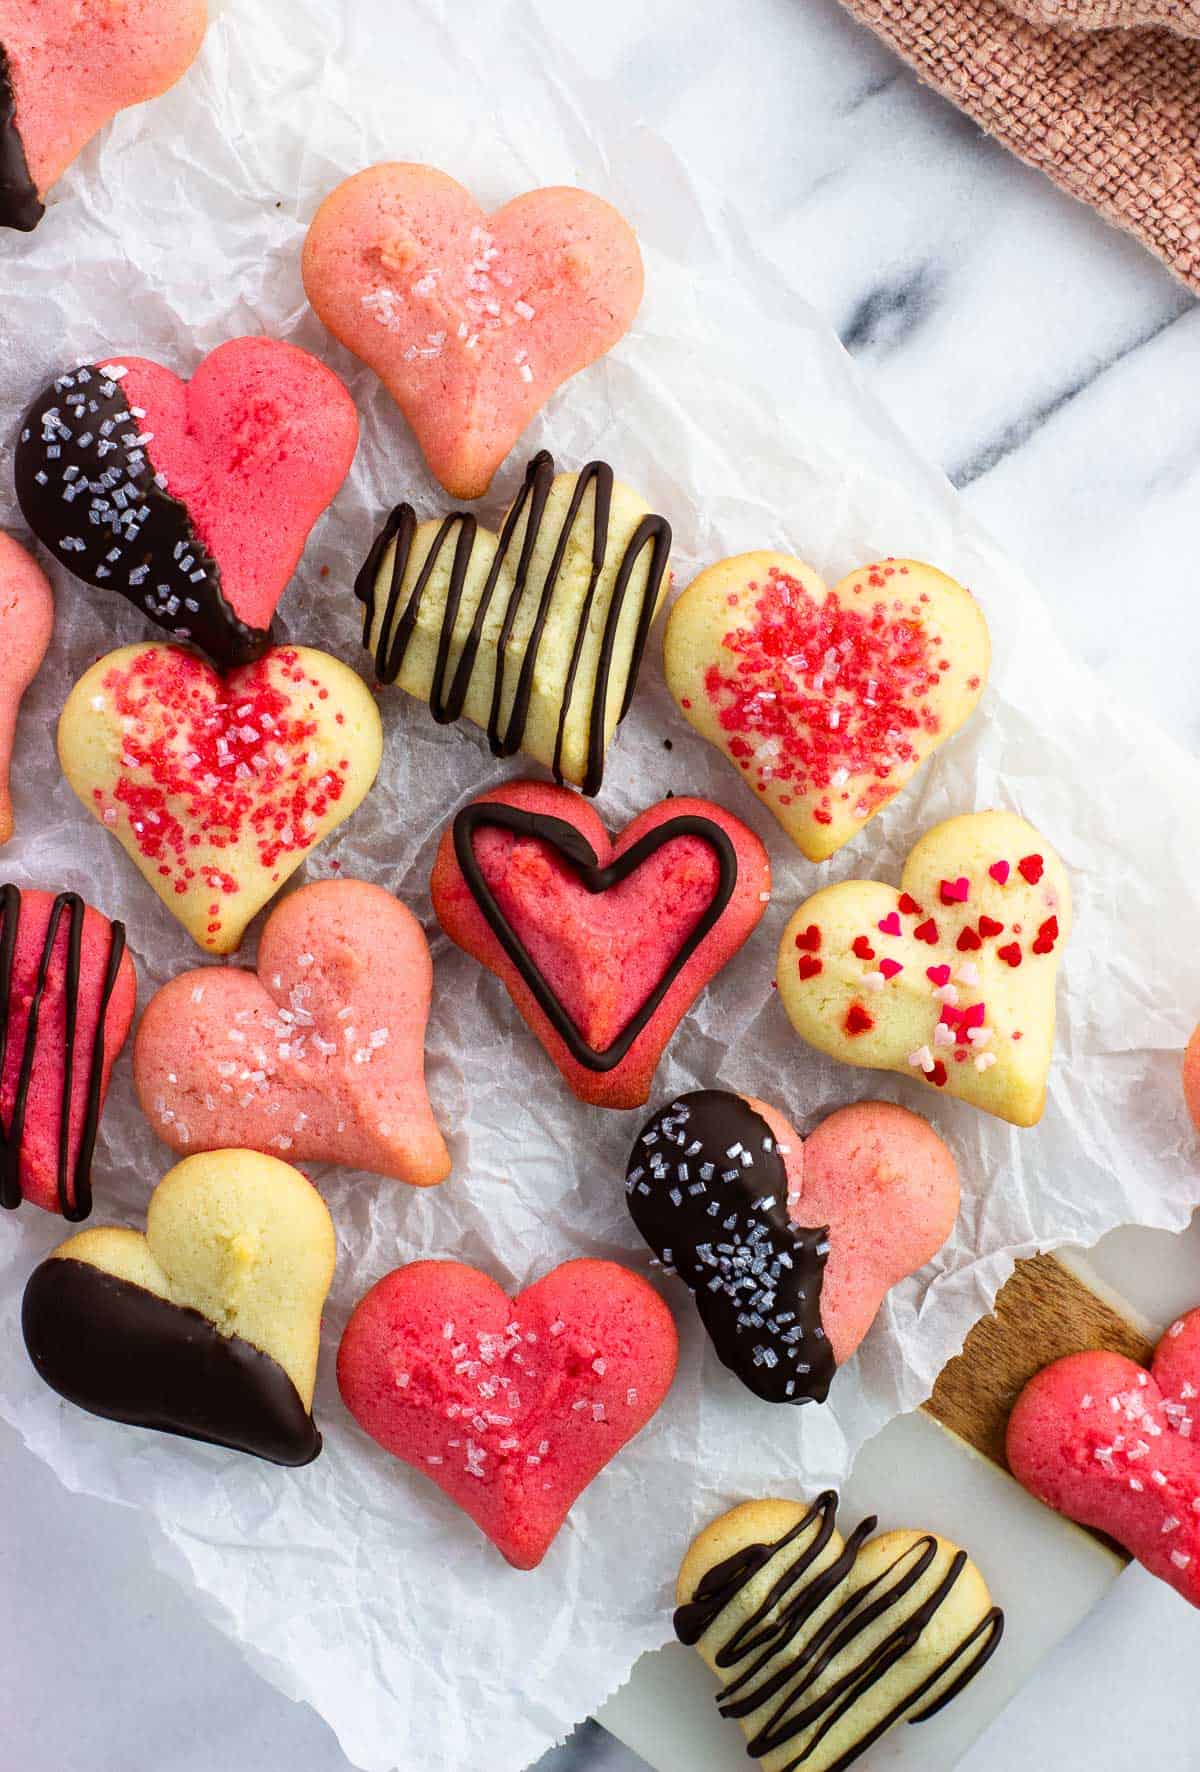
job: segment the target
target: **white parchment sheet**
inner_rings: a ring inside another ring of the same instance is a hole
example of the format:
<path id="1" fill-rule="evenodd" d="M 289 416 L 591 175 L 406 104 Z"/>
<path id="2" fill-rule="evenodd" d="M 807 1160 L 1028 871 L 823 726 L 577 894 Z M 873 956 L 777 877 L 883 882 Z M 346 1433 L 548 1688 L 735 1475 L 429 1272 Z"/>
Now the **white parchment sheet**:
<path id="1" fill-rule="evenodd" d="M 509 462 L 484 513 L 497 517 L 536 446 L 573 466 L 600 454 L 674 523 L 678 582 L 717 557 L 757 545 L 798 551 L 831 578 L 884 553 L 924 556 L 974 587 L 996 643 L 993 677 L 979 713 L 901 800 L 823 871 L 802 861 L 723 761 L 689 732 L 663 688 L 655 640 L 598 805 L 613 828 L 669 790 L 713 796 L 762 832 L 775 866 L 776 898 L 757 933 L 676 1034 L 654 1094 L 719 1084 L 768 1098 L 804 1129 L 840 1103 L 880 1094 L 925 1112 L 957 1151 L 964 1203 L 955 1236 L 935 1263 L 895 1290 L 825 1408 L 772 1408 L 749 1397 L 711 1356 L 681 1288 L 664 1283 L 683 1338 L 679 1377 L 661 1414 L 588 1490 L 538 1572 L 514 1573 L 447 1499 L 364 1437 L 341 1407 L 333 1377 L 335 1344 L 354 1302 L 384 1271 L 421 1254 L 478 1263 L 514 1289 L 570 1256 L 599 1253 L 651 1272 L 623 1205 L 623 1160 L 642 1118 L 576 1104 L 493 980 L 438 933 L 426 883 L 437 837 L 458 804 L 522 765 L 497 765 L 472 731 L 436 728 L 421 705 L 385 691 L 386 753 L 380 781 L 350 825 L 315 853 L 308 877 L 340 869 L 395 889 L 431 932 L 437 977 L 429 1046 L 432 1094 L 455 1155 L 453 1179 L 427 1195 L 360 1173 L 317 1174 L 338 1226 L 339 1263 L 326 1321 L 316 1405 L 326 1452 L 300 1473 L 97 1421 L 67 1406 L 35 1380 L 18 1336 L 19 1297 L 33 1263 L 64 1234 L 62 1223 L 27 1209 L 0 1227 L 0 1409 L 66 1486 L 140 1507 L 162 1559 L 267 1677 L 326 1716 L 351 1760 L 371 1772 L 505 1772 L 529 1761 L 621 1682 L 638 1653 L 667 1639 L 670 1583 L 691 1529 L 728 1499 L 840 1480 L 864 1436 L 921 1399 L 1019 1256 L 1128 1221 L 1179 1228 L 1200 1195 L 1200 1163 L 1177 1087 L 1180 1049 L 1200 1007 L 1200 768 L 1122 708 L 1061 650 L 1044 603 L 880 412 L 826 325 L 804 303 L 801 266 L 788 273 L 741 237 L 737 219 L 689 176 L 638 104 L 645 13 L 622 0 L 602 12 L 533 0 L 371 6 L 370 64 L 349 67 L 336 0 L 226 0 L 197 65 L 171 96 L 121 119 L 65 179 L 38 234 L 0 242 L 0 411 L 7 440 L 25 403 L 64 362 L 140 352 L 189 375 L 203 354 L 232 335 L 262 331 L 308 347 L 347 378 L 363 417 L 359 458 L 281 607 L 281 629 L 364 669 L 350 581 L 387 506 L 410 495 L 424 515 L 444 509 L 397 412 L 370 375 L 327 337 L 303 300 L 298 261 L 305 225 L 334 182 L 379 158 L 414 158 L 447 167 L 492 205 L 536 184 L 579 183 L 612 199 L 640 230 L 648 297 L 630 337 L 557 396 Z M 1044 1124 L 1019 1132 L 906 1082 L 832 1065 L 797 1042 L 770 987 L 779 929 L 798 901 L 825 880 L 863 874 L 894 880 L 912 839 L 943 816 L 989 805 L 1016 808 L 1060 850 L 1072 872 L 1079 918 L 1062 973 L 1058 1051 Z M 125 604 L 58 576 L 57 635 L 21 720 L 16 767 L 17 835 L 3 856 L 6 878 L 77 890 L 128 925 L 143 998 L 198 953 L 58 773 L 53 728 L 68 687 L 96 655 L 150 632 Z M 172 1160 L 136 1111 L 126 1052 L 117 1068 L 95 1163 L 97 1218 L 141 1225 L 148 1193 Z M 687 38 L 689 4 L 664 0 L 653 9 L 657 44 Z M 7 470 L 0 485 L 0 519 L 21 533 Z"/>

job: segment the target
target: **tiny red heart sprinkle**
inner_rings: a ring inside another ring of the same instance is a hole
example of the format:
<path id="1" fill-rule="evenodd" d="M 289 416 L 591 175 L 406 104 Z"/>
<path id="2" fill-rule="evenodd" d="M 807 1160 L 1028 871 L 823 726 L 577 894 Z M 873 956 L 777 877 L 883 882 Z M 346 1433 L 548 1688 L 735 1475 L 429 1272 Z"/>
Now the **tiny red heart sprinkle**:
<path id="1" fill-rule="evenodd" d="M 801 957 L 797 964 L 798 975 L 802 981 L 807 981 L 823 972 L 823 962 L 817 957 L 805 954 Z"/>
<path id="2" fill-rule="evenodd" d="M 949 983 L 951 975 L 951 968 L 949 964 L 944 964 L 926 968 L 926 974 L 936 987 L 942 987 Z"/>
<path id="3" fill-rule="evenodd" d="M 970 887 L 968 876 L 961 876 L 953 880 L 941 880 L 940 885 L 940 892 L 941 902 L 945 905 L 968 902 Z"/>
<path id="4" fill-rule="evenodd" d="M 914 938 L 930 945 L 935 945 L 938 940 L 938 928 L 934 919 L 929 918 L 914 929 L 913 934 Z"/>
<path id="5" fill-rule="evenodd" d="M 875 951 L 871 946 L 868 939 L 864 934 L 855 938 L 852 948 L 854 955 L 864 961 L 869 961 L 875 957 Z"/>
<path id="6" fill-rule="evenodd" d="M 939 1059 L 935 1064 L 933 1070 L 928 1075 L 929 1082 L 939 1087 L 944 1086 L 948 1079 L 948 1074 L 944 1063 Z"/>
<path id="7" fill-rule="evenodd" d="M 1022 951 L 1018 942 L 1013 942 L 997 950 L 998 957 L 1005 961 L 1009 966 L 1014 968 L 1019 967 L 1022 962 Z"/>
<path id="8" fill-rule="evenodd" d="M 1032 952 L 1036 954 L 1047 954 L 1052 952 L 1059 934 L 1059 928 L 1056 916 L 1051 916 L 1040 925 L 1037 936 L 1032 946 Z"/>
<path id="9" fill-rule="evenodd" d="M 874 1019 L 862 1005 L 856 1002 L 851 1004 L 845 1018 L 844 1025 L 845 1032 L 849 1035 L 854 1036 L 867 1032 L 875 1026 Z"/>
<path id="10" fill-rule="evenodd" d="M 981 939 L 974 929 L 968 926 L 961 931 L 956 944 L 958 950 L 962 952 L 972 951 L 980 949 L 982 945 Z"/>
<path id="11" fill-rule="evenodd" d="M 899 916 L 897 912 L 892 912 L 878 922 L 878 928 L 882 933 L 895 936 L 899 936 L 902 932 Z"/>
<path id="12" fill-rule="evenodd" d="M 795 938 L 795 946 L 800 950 L 810 952 L 816 952 L 820 950 L 822 943 L 822 937 L 820 927 L 811 923 L 806 929 L 798 933 Z"/>
<path id="13" fill-rule="evenodd" d="M 899 910 L 906 915 L 921 915 L 924 908 L 905 891 L 899 898 Z"/>
<path id="14" fill-rule="evenodd" d="M 1044 863 L 1042 855 L 1034 854 L 1022 858 L 1018 864 L 1019 871 L 1024 879 L 1030 884 L 1036 884 L 1041 880 L 1044 869 Z"/>
<path id="15" fill-rule="evenodd" d="M 1004 924 L 983 914 L 979 919 L 978 926 L 979 935 L 983 938 L 990 938 L 1002 934 L 1004 930 Z"/>
<path id="16" fill-rule="evenodd" d="M 894 959 L 885 959 L 880 962 L 879 970 L 886 979 L 895 978 L 903 969 L 902 964 Z"/>
<path id="17" fill-rule="evenodd" d="M 990 877 L 1002 886 L 1006 884 L 1011 872 L 1011 868 L 1009 862 L 1002 860 L 991 865 L 988 870 Z"/>

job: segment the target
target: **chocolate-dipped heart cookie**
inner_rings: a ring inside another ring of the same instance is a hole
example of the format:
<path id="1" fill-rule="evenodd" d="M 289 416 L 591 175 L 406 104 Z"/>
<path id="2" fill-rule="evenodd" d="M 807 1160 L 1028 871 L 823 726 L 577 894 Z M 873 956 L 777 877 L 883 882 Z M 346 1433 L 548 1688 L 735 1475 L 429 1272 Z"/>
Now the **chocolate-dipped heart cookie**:
<path id="1" fill-rule="evenodd" d="M 318 1455 L 322 1441 L 310 1414 L 316 1369 L 321 1309 L 333 1275 L 335 1252 L 333 1224 L 321 1198 L 301 1173 L 272 1157 L 229 1149 L 188 1158 L 165 1175 L 149 1201 L 146 1234 L 110 1227 L 86 1230 L 64 1243 L 31 1274 L 23 1300 L 22 1327 L 27 1350 L 41 1378 L 67 1400 L 100 1417 L 225 1446 L 289 1467 L 307 1464 Z"/>

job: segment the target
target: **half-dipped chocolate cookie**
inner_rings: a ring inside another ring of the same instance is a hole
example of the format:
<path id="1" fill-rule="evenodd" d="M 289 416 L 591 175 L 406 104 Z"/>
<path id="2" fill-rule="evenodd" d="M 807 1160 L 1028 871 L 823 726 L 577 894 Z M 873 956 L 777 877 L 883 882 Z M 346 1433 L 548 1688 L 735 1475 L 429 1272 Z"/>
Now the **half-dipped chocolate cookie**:
<path id="1" fill-rule="evenodd" d="M 723 1090 L 686 1093 L 658 1111 L 641 1132 L 631 1153 L 626 1180 L 627 1202 L 636 1226 L 663 1264 L 687 1283 L 702 1321 L 721 1361 L 761 1400 L 779 1403 L 825 1401 L 837 1366 L 849 1359 L 866 1333 L 888 1288 L 926 1262 L 946 1241 L 958 1212 L 959 1184 L 954 1156 L 925 1120 L 890 1103 L 868 1102 L 837 1110 L 803 1141 L 782 1116 L 764 1103 Z"/>
<path id="2" fill-rule="evenodd" d="M 273 1157 L 238 1149 L 191 1156 L 164 1176 L 148 1203 L 146 1234 L 107 1226 L 82 1232 L 61 1245 L 31 1275 L 23 1300 L 22 1327 L 27 1350 L 41 1378 L 67 1400 L 99 1417 L 228 1447 L 289 1467 L 308 1464 L 320 1453 L 321 1439 L 311 1415 L 322 1306 L 334 1273 L 335 1241 L 332 1222 L 321 1197 L 301 1173 Z"/>

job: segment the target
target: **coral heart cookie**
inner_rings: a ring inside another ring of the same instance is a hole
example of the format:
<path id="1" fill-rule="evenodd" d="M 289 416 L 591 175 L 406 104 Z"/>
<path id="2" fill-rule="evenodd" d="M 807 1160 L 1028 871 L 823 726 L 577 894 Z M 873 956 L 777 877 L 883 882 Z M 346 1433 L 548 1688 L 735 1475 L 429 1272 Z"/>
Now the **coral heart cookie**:
<path id="1" fill-rule="evenodd" d="M 57 744 L 64 773 L 78 797 L 118 840 L 140 871 L 201 947 L 219 955 L 236 950 L 251 919 L 322 838 L 353 813 L 375 779 L 383 750 L 378 708 L 357 674 L 324 653 L 301 647 L 280 647 L 223 678 L 189 650 L 145 643 L 121 648 L 93 664 L 71 691 L 60 718 Z"/>
<path id="2" fill-rule="evenodd" d="M 332 1161 L 422 1186 L 442 1181 L 451 1162 L 428 1101 L 423 1072 L 423 1046 L 432 988 L 432 967 L 423 931 L 413 914 L 379 886 L 342 878 L 310 884 L 284 899 L 263 925 L 256 972 L 213 967 L 187 972 L 157 991 L 143 1015 L 134 1046 L 134 1079 L 143 1110 L 160 1137 L 176 1151 L 213 1149 L 231 1143 L 284 1155 L 291 1161 Z"/>
<path id="3" fill-rule="evenodd" d="M 166 1174 L 149 1199 L 146 1234 L 113 1227 L 90 1229 L 61 1244 L 31 1275 L 23 1300 L 22 1327 L 29 1356 L 43 1381 L 73 1404 L 107 1419 L 234 1448 L 284 1466 L 306 1465 L 318 1455 L 322 1441 L 310 1414 L 317 1362 L 321 1310 L 332 1279 L 336 1250 L 333 1223 L 319 1195 L 302 1174 L 274 1158 L 239 1149 L 192 1156 Z"/>
<path id="4" fill-rule="evenodd" d="M 677 1338 L 670 1312 L 645 1281 L 613 1262 L 585 1259 L 566 1262 L 511 1300 L 496 1283 L 476 1269 L 453 1262 L 419 1262 L 394 1271 L 377 1283 L 355 1308 L 339 1347 L 337 1372 L 342 1398 L 362 1428 L 391 1453 L 431 1479 L 477 1524 L 513 1567 L 530 1570 L 542 1560 L 578 1495 L 653 1415 L 669 1389 L 677 1361 Z"/>
<path id="5" fill-rule="evenodd" d="M 725 1091 L 705 1090 L 680 1096 L 650 1119 L 633 1147 L 626 1178 L 628 1207 L 637 1227 L 663 1264 L 686 1282 L 718 1357 L 755 1395 L 768 1402 L 825 1401 L 836 1368 L 849 1358 L 867 1331 L 888 1288 L 932 1258 L 951 1233 L 959 1206 L 959 1177 L 952 1153 L 924 1120 L 902 1108 L 878 1101 L 838 1109 L 803 1141 L 782 1116 L 766 1104 Z"/>
<path id="6" fill-rule="evenodd" d="M 433 474 L 454 498 L 478 499 L 526 426 L 560 384 L 610 349 L 629 328 L 640 302 L 644 275 L 635 235 L 614 208 L 594 195 L 568 187 L 533 190 L 488 215 L 454 179 L 426 165 L 397 163 L 376 165 L 344 181 L 323 201 L 305 242 L 302 270 L 309 301 L 328 329 L 380 377 L 408 420 Z"/>
<path id="7" fill-rule="evenodd" d="M 979 1571 L 964 1551 L 933 1533 L 901 1529 L 871 1537 L 877 1521 L 869 1516 L 844 1540 L 836 1525 L 838 1497 L 828 1490 L 812 1505 L 780 1499 L 747 1501 L 714 1520 L 690 1545 L 678 1577 L 674 1628 L 679 1640 L 694 1647 L 722 1684 L 716 1700 L 721 1715 L 739 1720 L 750 1754 L 769 1772 L 843 1772 L 900 1720 L 918 1724 L 951 1702 L 980 1672 L 999 1645 L 1005 1623 Z"/>
<path id="8" fill-rule="evenodd" d="M 73 1222 L 88 1217 L 92 1203 L 90 1171 L 95 1141 L 112 1066 L 128 1034 L 136 998 L 136 979 L 122 924 L 110 922 L 73 893 L 52 893 L 10 885 L 0 886 L 0 1207 L 15 1209 L 24 1198 Z"/>
<path id="9" fill-rule="evenodd" d="M 10 536 L 0 533 L 0 844 L 12 836 L 13 818 L 9 776 L 20 701 L 42 662 L 51 637 L 54 615 L 53 595 L 47 579 L 30 555 Z"/>
<path id="10" fill-rule="evenodd" d="M 725 560 L 701 573 L 673 607 L 665 638 L 665 670 L 671 691 L 692 727 L 727 756 L 807 858 L 819 862 L 834 854 L 897 795 L 931 754 L 966 721 L 983 691 L 991 655 L 985 617 L 970 594 L 947 575 L 916 561 L 890 560 L 859 568 L 831 589 L 803 562 L 782 554 L 755 552 Z"/>
<path id="11" fill-rule="evenodd" d="M 780 943 L 777 978 L 781 1000 L 796 1031 L 811 1045 L 844 1062 L 911 1075 L 1019 1126 L 1034 1125 L 1042 1115 L 1053 1048 L 1057 965 L 1072 924 L 1068 876 L 1058 856 L 1031 825 L 1011 813 L 987 812 L 953 818 L 928 831 L 907 857 L 899 890 L 878 882 L 846 882 L 818 891 L 792 916 Z"/>
<path id="12" fill-rule="evenodd" d="M 259 337 L 230 341 L 207 356 L 188 384 L 156 363 L 122 355 L 63 371 L 25 413 L 15 455 L 16 491 L 27 522 L 55 558 L 86 583 L 119 593 L 175 639 L 191 641 L 224 667 L 247 662 L 267 650 L 274 608 L 297 567 L 310 530 L 346 478 L 358 440 L 357 412 L 342 382 L 313 356 L 288 344 Z"/>
<path id="13" fill-rule="evenodd" d="M 700 799 L 672 798 L 642 812 L 613 843 L 592 807 L 565 788 L 516 781 L 485 794 L 459 812 L 440 844 L 431 880 L 434 909 L 448 936 L 504 981 L 518 1010 L 581 1100 L 617 1109 L 642 1105 L 664 1047 L 697 995 L 745 941 L 765 911 L 770 885 L 769 858 L 756 836 L 723 809 Z"/>
<path id="14" fill-rule="evenodd" d="M 85 145 L 118 111 L 161 95 L 181 77 L 200 50 L 207 23 L 206 0 L 0 0 L 0 226 L 29 232 L 42 220 L 45 194 Z"/>
<path id="15" fill-rule="evenodd" d="M 1200 1435 L 1193 1438 L 1200 1387 L 1200 1310 L 1193 1310 L 1172 1325 L 1157 1347 L 1149 1373 L 1129 1359 L 1115 1353 L 1091 1351 L 1070 1355 L 1043 1369 L 1024 1387 L 1010 1416 L 1006 1445 L 1007 1459 L 1015 1477 L 1044 1503 L 1076 1522 L 1105 1532 L 1192 1604 L 1200 1607 Z"/>
<path id="16" fill-rule="evenodd" d="M 493 755 L 507 757 L 521 750 L 591 795 L 600 790 L 607 747 L 632 698 L 648 633 L 665 591 L 672 530 L 601 462 L 590 463 L 577 474 L 555 474 L 552 458 L 543 451 L 534 458 L 497 537 L 464 512 L 421 524 L 407 503 L 393 510 L 356 580 L 355 594 L 365 605 L 363 636 L 381 682 L 394 683 L 427 702 L 439 724 L 465 718 L 486 731 Z"/>

